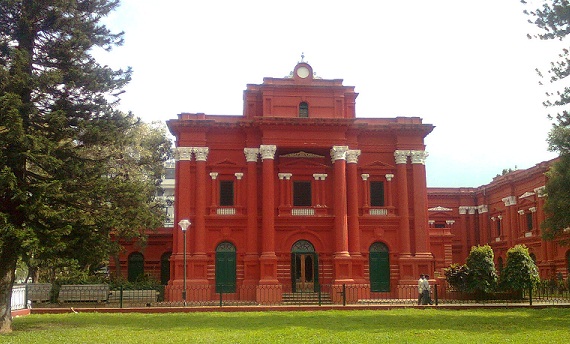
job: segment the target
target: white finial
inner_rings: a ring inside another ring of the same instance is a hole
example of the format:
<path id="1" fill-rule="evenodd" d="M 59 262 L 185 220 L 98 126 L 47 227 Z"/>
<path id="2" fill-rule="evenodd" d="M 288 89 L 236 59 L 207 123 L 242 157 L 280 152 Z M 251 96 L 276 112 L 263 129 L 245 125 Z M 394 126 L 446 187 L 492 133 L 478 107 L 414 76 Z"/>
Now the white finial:
<path id="1" fill-rule="evenodd" d="M 302 52 L 301 57 L 301 62 L 304 62 L 304 56 L 305 58 L 304 53 L 305 52 Z"/>

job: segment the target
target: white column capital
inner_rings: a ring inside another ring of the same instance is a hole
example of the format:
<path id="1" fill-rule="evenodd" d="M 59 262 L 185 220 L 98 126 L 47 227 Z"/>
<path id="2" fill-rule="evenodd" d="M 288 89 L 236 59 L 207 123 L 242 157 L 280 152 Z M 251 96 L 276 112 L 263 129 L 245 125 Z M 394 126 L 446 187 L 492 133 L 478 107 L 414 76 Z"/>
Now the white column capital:
<path id="1" fill-rule="evenodd" d="M 197 162 L 198 161 L 206 161 L 209 153 L 209 148 L 207 147 L 193 147 L 192 151 L 194 154 Z"/>
<path id="2" fill-rule="evenodd" d="M 524 215 L 525 213 L 525 211 L 521 209 L 522 210 L 519 210 L 517 211 L 519 215 Z"/>
<path id="3" fill-rule="evenodd" d="M 244 174 L 240 172 L 234 174 L 237 180 L 241 180 L 242 179 Z"/>
<path id="4" fill-rule="evenodd" d="M 535 207 L 530 207 L 529 210 L 531 213 L 535 213 L 537 210 L 537 208 Z"/>
<path id="5" fill-rule="evenodd" d="M 410 151 L 411 160 L 412 164 L 424 164 L 425 166 L 425 161 L 429 154 L 425 151 L 421 150 L 414 150 Z"/>
<path id="6" fill-rule="evenodd" d="M 453 225 L 455 222 L 455 220 L 446 220 L 446 224 L 449 226 Z"/>
<path id="7" fill-rule="evenodd" d="M 317 180 L 325 180 L 328 175 L 326 174 L 313 174 L 314 179 Z"/>
<path id="8" fill-rule="evenodd" d="M 212 179 L 212 180 L 216 180 L 218 176 L 219 173 L 217 172 L 212 172 L 209 174 Z"/>
<path id="9" fill-rule="evenodd" d="M 333 163 L 337 160 L 346 160 L 347 150 L 348 152 L 348 146 L 333 146 L 330 151 L 331 159 Z"/>
<path id="10" fill-rule="evenodd" d="M 368 180 L 369 176 L 369 174 L 361 174 L 361 178 L 365 181 Z"/>
<path id="11" fill-rule="evenodd" d="M 408 150 L 395 150 L 394 153 L 396 164 L 406 164 L 407 162 L 407 158 L 410 154 L 410 151 Z"/>
<path id="12" fill-rule="evenodd" d="M 281 180 L 285 179 L 286 180 L 290 180 L 292 176 L 292 173 L 278 173 L 278 178 Z"/>
<path id="13" fill-rule="evenodd" d="M 388 182 L 390 182 L 394 176 L 394 174 L 386 174 L 385 177 Z"/>
<path id="14" fill-rule="evenodd" d="M 193 151 L 192 147 L 176 147 L 174 153 L 176 162 L 177 161 L 191 161 L 192 159 L 192 151 Z"/>
<path id="15" fill-rule="evenodd" d="M 261 145 L 259 149 L 259 150 L 261 157 L 262 160 L 269 159 L 274 159 L 274 157 L 276 150 L 276 145 Z"/>
<path id="16" fill-rule="evenodd" d="M 504 201 L 505 206 L 509 206 L 516 205 L 516 196 L 507 196 L 509 197 L 502 198 L 503 203 Z"/>
<path id="17" fill-rule="evenodd" d="M 358 159 L 361 154 L 361 150 L 348 150 L 346 153 L 347 164 L 348 163 L 357 163 L 358 161 Z"/>
<path id="18" fill-rule="evenodd" d="M 535 188 L 533 191 L 537 194 L 539 198 L 546 196 L 545 187 L 546 186 L 540 186 L 542 187 Z"/>
<path id="19" fill-rule="evenodd" d="M 488 205 L 480 205 L 478 206 L 477 207 L 478 213 L 480 214 L 487 213 L 488 211 Z"/>
<path id="20" fill-rule="evenodd" d="M 244 148 L 244 152 L 246 159 L 247 162 L 257 162 L 257 161 L 259 154 L 259 149 L 257 148 Z"/>

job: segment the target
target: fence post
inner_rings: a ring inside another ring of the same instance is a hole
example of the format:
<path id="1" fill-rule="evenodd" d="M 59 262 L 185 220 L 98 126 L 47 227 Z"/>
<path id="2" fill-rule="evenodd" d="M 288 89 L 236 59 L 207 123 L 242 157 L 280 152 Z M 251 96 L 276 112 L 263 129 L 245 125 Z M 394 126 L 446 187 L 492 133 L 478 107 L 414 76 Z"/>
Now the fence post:
<path id="1" fill-rule="evenodd" d="M 322 305 L 321 292 L 321 286 L 322 285 L 318 284 L 318 305 L 320 306 Z"/>
<path id="2" fill-rule="evenodd" d="M 118 308 L 123 308 L 123 285 L 121 285 L 119 291 L 120 292 L 119 297 L 119 301 L 120 301 L 119 305 L 120 307 Z"/>
<path id="3" fill-rule="evenodd" d="M 529 287 L 529 303 L 531 307 L 532 305 L 532 283 Z"/>
<path id="4" fill-rule="evenodd" d="M 342 294 L 343 302 L 343 306 L 346 306 L 346 284 L 343 284 L 342 287 Z"/>
<path id="5" fill-rule="evenodd" d="M 223 305 L 223 285 L 220 285 L 220 289 L 219 294 L 220 295 L 219 302 L 219 307 L 222 307 Z"/>
<path id="6" fill-rule="evenodd" d="M 438 285 L 437 283 L 433 286 L 435 287 L 434 291 L 435 305 L 438 306 Z"/>

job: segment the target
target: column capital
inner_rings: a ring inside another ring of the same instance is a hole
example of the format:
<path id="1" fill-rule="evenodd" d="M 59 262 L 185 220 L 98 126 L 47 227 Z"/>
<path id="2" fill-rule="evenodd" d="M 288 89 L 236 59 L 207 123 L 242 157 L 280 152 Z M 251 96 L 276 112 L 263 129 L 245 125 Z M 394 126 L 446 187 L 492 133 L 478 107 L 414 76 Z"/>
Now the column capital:
<path id="1" fill-rule="evenodd" d="M 394 174 L 386 174 L 385 177 L 388 182 L 390 182 L 394 176 Z"/>
<path id="2" fill-rule="evenodd" d="M 486 213 L 488 212 L 488 205 L 479 205 L 478 207 L 477 205 L 477 210 L 479 214 Z"/>
<path id="3" fill-rule="evenodd" d="M 425 161 L 429 154 L 425 151 L 421 150 L 414 150 L 410 151 L 411 160 L 412 164 L 421 164 L 425 165 Z"/>
<path id="4" fill-rule="evenodd" d="M 280 180 L 287 179 L 285 180 L 290 180 L 292 176 L 292 173 L 278 173 L 278 177 Z"/>
<path id="5" fill-rule="evenodd" d="M 174 154 L 176 162 L 177 161 L 191 161 L 192 159 L 192 151 L 193 151 L 192 147 L 176 147 L 175 150 Z"/>
<path id="6" fill-rule="evenodd" d="M 241 180 L 243 177 L 244 173 L 239 172 L 234 174 L 237 180 Z"/>
<path id="7" fill-rule="evenodd" d="M 348 149 L 349 151 L 348 146 L 333 146 L 330 151 L 331 159 L 333 163 L 337 160 L 346 160 L 347 153 Z"/>
<path id="8" fill-rule="evenodd" d="M 276 150 L 276 145 L 260 145 L 259 151 L 261 156 L 262 161 L 263 160 L 268 159 L 274 159 L 274 157 Z"/>
<path id="9" fill-rule="evenodd" d="M 369 174 L 361 174 L 361 178 L 365 181 L 368 180 L 369 176 Z"/>
<path id="10" fill-rule="evenodd" d="M 395 150 L 394 153 L 395 160 L 396 164 L 406 164 L 407 162 L 407 158 L 410 154 L 410 151 L 408 150 Z"/>
<path id="11" fill-rule="evenodd" d="M 509 197 L 502 198 L 503 203 L 504 201 L 505 206 L 509 206 L 516 205 L 516 196 L 507 196 Z"/>
<path id="12" fill-rule="evenodd" d="M 546 193 L 545 186 L 541 186 L 539 187 L 534 189 L 533 191 L 537 194 L 539 198 L 546 196 Z"/>
<path id="13" fill-rule="evenodd" d="M 257 161 L 259 154 L 259 149 L 257 148 L 244 148 L 244 152 L 246 159 L 247 162 L 257 162 Z"/>
<path id="14" fill-rule="evenodd" d="M 358 161 L 358 159 L 361 154 L 361 150 L 348 150 L 346 153 L 347 164 L 348 163 L 352 163 L 356 164 Z"/>
<path id="15" fill-rule="evenodd" d="M 212 172 L 209 174 L 212 179 L 212 180 L 216 180 L 218 175 L 218 172 Z"/>
<path id="16" fill-rule="evenodd" d="M 313 174 L 314 179 L 317 180 L 325 180 L 328 175 L 326 174 Z"/>
<path id="17" fill-rule="evenodd" d="M 198 161 L 206 161 L 208 156 L 209 150 L 209 148 L 207 147 L 193 147 L 192 151 L 194 154 L 197 162 Z"/>

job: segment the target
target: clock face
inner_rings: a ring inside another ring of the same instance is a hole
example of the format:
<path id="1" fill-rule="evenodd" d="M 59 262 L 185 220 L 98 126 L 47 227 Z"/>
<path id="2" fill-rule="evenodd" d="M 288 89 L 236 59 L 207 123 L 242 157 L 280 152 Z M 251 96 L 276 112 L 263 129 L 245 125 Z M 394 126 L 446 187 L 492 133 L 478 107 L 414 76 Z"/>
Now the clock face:
<path id="1" fill-rule="evenodd" d="M 303 66 L 302 66 L 297 69 L 297 75 L 301 78 L 307 78 L 309 76 L 310 72 L 308 68 Z"/>

